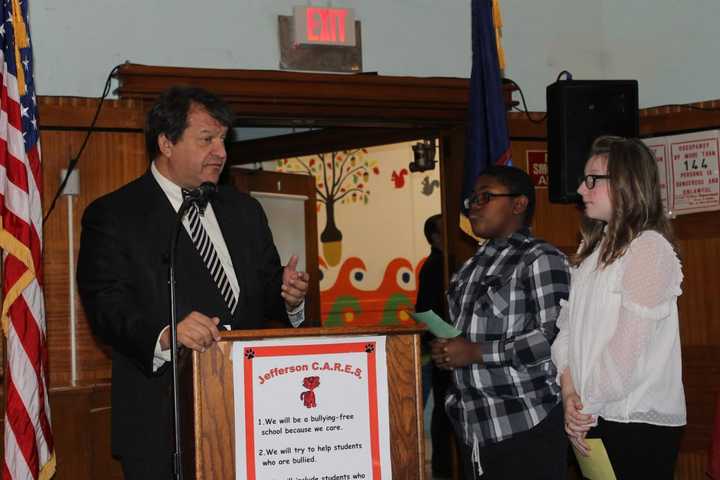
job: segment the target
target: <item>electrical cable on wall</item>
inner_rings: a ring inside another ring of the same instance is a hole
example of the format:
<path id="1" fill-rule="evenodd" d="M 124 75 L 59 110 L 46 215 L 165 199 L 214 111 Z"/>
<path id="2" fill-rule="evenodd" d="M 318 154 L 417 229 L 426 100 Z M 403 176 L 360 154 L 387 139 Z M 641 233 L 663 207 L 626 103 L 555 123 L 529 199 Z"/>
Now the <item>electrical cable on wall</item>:
<path id="1" fill-rule="evenodd" d="M 71 174 L 75 168 L 87 144 L 92 133 L 94 132 L 101 109 L 105 100 L 109 94 L 111 82 L 121 65 L 116 65 L 109 73 L 97 108 L 93 119 L 87 130 L 87 133 L 77 154 L 68 162 L 67 171 L 57 191 L 43 220 L 43 223 L 46 222 L 53 210 L 59 197 L 62 193 L 66 185 Z"/>
<path id="2" fill-rule="evenodd" d="M 540 119 L 534 119 L 530 116 L 530 112 L 528 110 L 524 94 L 520 86 L 515 81 L 507 77 L 502 80 L 505 82 L 510 83 L 516 88 L 520 95 L 522 103 L 523 108 L 512 107 L 520 112 L 524 112 L 530 122 L 535 123 L 542 123 L 546 120 L 547 116 L 547 111 Z M 572 80 L 572 75 L 568 70 L 563 70 L 557 75 L 556 82 L 560 80 L 563 75 L 565 76 L 565 80 Z"/>

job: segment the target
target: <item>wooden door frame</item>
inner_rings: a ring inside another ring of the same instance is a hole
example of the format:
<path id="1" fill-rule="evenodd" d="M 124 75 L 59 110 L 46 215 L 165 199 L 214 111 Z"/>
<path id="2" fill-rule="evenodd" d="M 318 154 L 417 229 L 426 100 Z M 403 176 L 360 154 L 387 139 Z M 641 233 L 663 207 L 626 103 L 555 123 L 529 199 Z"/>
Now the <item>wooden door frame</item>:
<path id="1" fill-rule="evenodd" d="M 315 281 L 311 281 L 307 292 L 305 308 L 305 326 L 317 327 L 321 326 L 321 317 L 319 284 L 320 274 L 318 255 L 318 236 L 316 206 L 316 197 L 315 178 L 310 176 L 233 167 L 229 171 L 230 180 L 233 186 L 239 190 L 250 194 L 254 192 L 302 196 L 307 197 L 304 203 L 305 247 L 306 266 L 305 270 Z"/>
<path id="2" fill-rule="evenodd" d="M 146 109 L 165 89 L 178 84 L 192 85 L 208 89 L 220 96 L 232 106 L 239 125 L 318 127 L 323 129 L 278 137 L 234 143 L 229 148 L 230 163 L 240 164 L 291 156 L 305 155 L 322 151 L 374 146 L 423 138 L 439 138 L 440 147 L 441 207 L 444 217 L 447 250 L 457 254 L 446 260 L 446 278 L 477 246 L 455 226 L 459 215 L 465 148 L 465 131 L 468 115 L 469 93 L 469 78 L 429 78 L 384 76 L 370 73 L 353 75 L 251 70 L 231 70 L 149 66 L 128 64 L 120 67 L 117 74 L 120 84 L 117 92 L 121 98 L 144 103 Z M 505 105 L 511 108 L 513 87 L 505 83 L 503 90 Z"/>

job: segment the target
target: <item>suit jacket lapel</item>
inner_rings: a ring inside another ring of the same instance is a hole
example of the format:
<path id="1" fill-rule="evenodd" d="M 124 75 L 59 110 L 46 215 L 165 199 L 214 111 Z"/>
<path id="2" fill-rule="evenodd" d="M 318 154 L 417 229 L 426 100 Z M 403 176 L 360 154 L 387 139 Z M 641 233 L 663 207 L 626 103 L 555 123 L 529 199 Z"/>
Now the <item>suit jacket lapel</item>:
<path id="1" fill-rule="evenodd" d="M 163 263 L 167 264 L 169 261 L 169 251 L 170 237 L 175 227 L 175 213 L 169 201 L 162 190 L 153 177 L 149 169 L 142 178 L 141 176 L 142 187 L 145 192 L 144 197 L 148 200 L 145 204 L 147 209 L 137 214 L 140 221 L 139 227 L 153 245 L 153 249 L 159 251 Z"/>

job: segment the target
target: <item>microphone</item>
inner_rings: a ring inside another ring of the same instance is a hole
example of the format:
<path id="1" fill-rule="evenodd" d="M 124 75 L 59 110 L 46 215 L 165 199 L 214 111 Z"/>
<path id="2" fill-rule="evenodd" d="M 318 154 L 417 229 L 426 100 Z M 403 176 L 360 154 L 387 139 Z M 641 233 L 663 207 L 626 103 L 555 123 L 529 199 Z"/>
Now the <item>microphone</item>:
<path id="1" fill-rule="evenodd" d="M 217 184 L 210 182 L 204 182 L 197 188 L 201 193 L 205 197 L 209 200 L 218 190 Z"/>
<path id="2" fill-rule="evenodd" d="M 183 189 L 183 198 L 184 200 L 180 210 L 182 213 L 193 203 L 197 205 L 201 213 L 203 213 L 208 203 L 218 190 L 217 185 L 211 182 L 204 182 L 197 188 L 190 190 Z"/>

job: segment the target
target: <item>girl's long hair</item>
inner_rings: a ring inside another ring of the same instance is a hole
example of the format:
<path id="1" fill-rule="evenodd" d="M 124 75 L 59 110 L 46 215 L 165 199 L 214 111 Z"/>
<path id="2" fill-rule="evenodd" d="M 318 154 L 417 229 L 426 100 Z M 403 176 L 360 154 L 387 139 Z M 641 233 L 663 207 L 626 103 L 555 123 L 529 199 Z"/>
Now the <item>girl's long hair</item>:
<path id="1" fill-rule="evenodd" d="M 609 186 L 609 191 L 612 208 L 612 217 L 608 223 L 600 220 L 595 220 L 583 215 L 580 228 L 582 239 L 581 247 L 571 260 L 574 265 L 578 265 L 599 247 L 599 267 L 608 266 L 624 254 L 632 241 L 645 230 L 654 230 L 664 236 L 670 243 L 674 244 L 671 224 L 664 211 L 661 196 L 657 164 L 654 155 L 644 143 L 637 139 L 608 136 L 601 136 L 595 140 L 591 148 L 590 157 L 597 156 L 606 158 Z"/>

